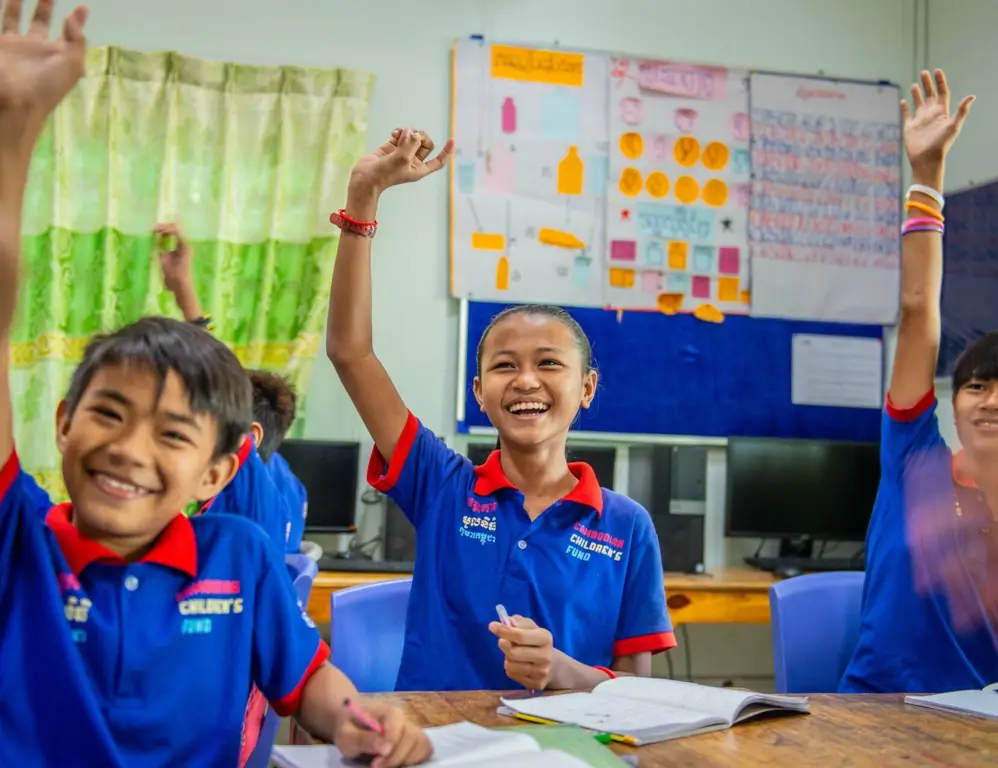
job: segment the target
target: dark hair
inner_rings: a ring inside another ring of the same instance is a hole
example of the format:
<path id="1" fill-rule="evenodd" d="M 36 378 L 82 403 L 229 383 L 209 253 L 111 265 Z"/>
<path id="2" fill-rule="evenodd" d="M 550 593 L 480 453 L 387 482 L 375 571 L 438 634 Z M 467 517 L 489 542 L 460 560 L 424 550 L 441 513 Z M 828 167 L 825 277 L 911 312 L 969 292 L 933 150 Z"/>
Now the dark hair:
<path id="1" fill-rule="evenodd" d="M 556 320 L 566 326 L 573 335 L 581 359 L 583 374 L 587 375 L 595 369 L 590 341 L 579 323 L 565 310 L 557 306 L 537 304 L 529 304 L 507 307 L 492 318 L 480 337 L 476 352 L 476 370 L 480 377 L 484 344 L 492 329 L 500 322 L 513 315 L 544 316 Z M 501 446 L 497 437 L 496 450 Z"/>
<path id="2" fill-rule="evenodd" d="M 113 333 L 95 336 L 88 344 L 81 362 L 74 372 L 66 397 L 67 413 L 71 418 L 96 372 L 104 367 L 125 364 L 144 366 L 155 370 L 159 378 L 160 395 L 169 371 L 178 373 L 189 395 L 191 409 L 196 413 L 208 413 L 218 422 L 218 434 L 213 458 L 236 451 L 247 433 L 252 421 L 252 396 L 250 383 L 242 366 L 231 350 L 205 330 L 193 324 L 162 317 L 146 317 Z"/>
<path id="3" fill-rule="evenodd" d="M 952 381 L 952 391 L 954 396 L 972 380 L 991 381 L 998 380 L 998 331 L 991 331 L 986 334 L 968 346 L 958 359 L 954 369 Z"/>
<path id="4" fill-rule="evenodd" d="M 264 462 L 268 461 L 281 444 L 288 430 L 295 419 L 297 399 L 295 393 L 286 380 L 277 374 L 259 370 L 248 370 L 248 375 L 252 385 L 253 395 L 253 408 L 254 420 L 262 425 L 263 437 L 257 451 Z"/>

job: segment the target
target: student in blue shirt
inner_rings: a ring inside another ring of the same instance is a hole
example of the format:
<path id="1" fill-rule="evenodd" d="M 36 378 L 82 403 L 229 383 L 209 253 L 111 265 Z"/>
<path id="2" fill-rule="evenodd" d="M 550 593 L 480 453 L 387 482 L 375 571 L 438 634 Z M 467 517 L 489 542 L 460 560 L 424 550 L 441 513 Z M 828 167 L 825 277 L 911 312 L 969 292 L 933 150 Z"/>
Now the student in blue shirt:
<path id="1" fill-rule="evenodd" d="M 901 311 L 890 388 L 882 424 L 881 451 L 882 478 L 866 540 L 866 570 L 860 638 L 839 690 L 849 693 L 928 693 L 981 688 L 998 680 L 998 617 L 984 605 L 995 583 L 987 584 L 986 564 L 974 562 L 975 549 L 994 550 L 997 527 L 990 511 L 998 508 L 998 336 L 990 333 L 966 349 L 953 374 L 953 406 L 956 428 L 964 451 L 954 456 L 939 433 L 933 385 L 939 347 L 942 258 L 941 226 L 928 222 L 902 236 Z M 945 156 L 966 118 L 972 98 L 965 98 L 951 114 L 949 89 L 942 71 L 926 72 L 912 89 L 912 109 L 904 105 L 904 139 L 912 170 L 908 219 L 942 217 Z"/>
<path id="2" fill-rule="evenodd" d="M 367 475 L 375 488 L 391 496 L 416 528 L 418 551 L 406 621 L 405 642 L 396 688 L 400 690 L 505 689 L 513 681 L 529 689 L 589 689 L 615 675 L 650 675 L 652 655 L 676 645 L 665 602 L 660 551 L 650 516 L 638 503 L 600 487 L 589 465 L 566 463 L 566 436 L 580 409 L 589 407 L 598 386 L 589 343 L 582 329 L 564 310 L 529 305 L 501 313 L 490 325 L 479 344 L 475 397 L 498 431 L 500 448 L 479 468 L 441 442 L 409 412 L 372 348 L 370 253 L 378 198 L 390 186 L 415 181 L 443 168 L 454 149 L 450 140 L 440 154 L 427 162 L 434 145 L 425 133 L 402 129 L 352 170 L 346 208 L 330 218 L 343 229 L 333 274 L 326 351 L 376 444 Z M 497 623 L 497 603 L 513 614 L 511 627 Z"/>
<path id="3" fill-rule="evenodd" d="M 203 508 L 201 512 L 237 514 L 248 517 L 261 526 L 289 554 L 299 553 L 301 547 L 307 498 L 304 487 L 277 452 L 295 417 L 297 397 L 289 384 L 277 374 L 251 369 L 248 373 L 253 389 L 254 419 L 249 436 L 239 451 L 240 470 L 219 496 Z M 175 223 L 161 223 L 153 231 L 161 242 L 173 241 L 169 248 L 160 246 L 159 257 L 165 286 L 173 295 L 187 322 L 210 328 L 210 318 L 203 311 L 195 289 L 192 273 L 193 249 Z"/>
<path id="4" fill-rule="evenodd" d="M 33 147 L 50 114 L 84 73 L 86 8 L 71 11 L 57 40 L 48 41 L 53 0 L 39 0 L 26 34 L 21 35 L 21 0 L 6 1 L 0 38 L 0 71 L 17 75 L 0 79 L 0 628 L 0 765 L 94 767 L 237 764 L 246 698 L 255 684 L 282 714 L 296 716 L 311 732 L 333 741 L 352 755 L 371 754 L 379 766 L 414 764 L 431 752 L 426 736 L 397 712 L 373 701 L 365 706 L 386 728 L 384 737 L 355 723 L 343 701 L 358 696 L 351 682 L 327 661 L 329 650 L 298 603 L 284 566 L 258 527 L 233 516 L 202 516 L 191 520 L 179 512 L 189 500 L 213 497 L 236 472 L 236 451 L 252 420 L 249 382 L 234 355 L 199 327 L 163 318 L 148 318 L 90 342 L 57 414 L 57 436 L 70 503 L 54 507 L 43 519 L 13 446 L 9 341 L 18 291 L 22 205 Z"/>

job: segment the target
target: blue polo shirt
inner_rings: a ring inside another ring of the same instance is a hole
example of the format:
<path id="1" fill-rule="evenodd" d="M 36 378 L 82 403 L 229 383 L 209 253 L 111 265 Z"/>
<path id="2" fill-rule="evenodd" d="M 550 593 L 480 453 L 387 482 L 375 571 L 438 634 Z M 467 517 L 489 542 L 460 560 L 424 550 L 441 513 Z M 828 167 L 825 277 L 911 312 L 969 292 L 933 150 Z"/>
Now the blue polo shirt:
<path id="1" fill-rule="evenodd" d="M 97 767 L 191 765 L 237 765 L 245 708 L 251 689 L 256 684 L 282 716 L 297 711 L 306 679 L 328 659 L 328 649 L 299 604 L 285 567 L 258 526 L 231 516 L 175 517 L 142 560 L 128 564 L 95 542 L 85 539 L 72 524 L 70 504 L 55 506 L 44 521 L 39 517 L 28 480 L 13 453 L 0 471 L 0 715 L 0 765 Z"/>
<path id="2" fill-rule="evenodd" d="M 676 645 L 666 605 L 660 549 L 650 516 L 640 505 L 626 497 L 600 487 L 591 468 L 582 462 L 568 465 L 579 481 L 573 490 L 531 522 L 523 507 L 524 497 L 503 474 L 498 450 L 479 468 L 449 448 L 411 414 L 388 466 L 375 448 L 367 473 L 373 487 L 391 497 L 416 528 L 418 553 L 413 576 L 397 690 L 429 690 L 508 689 L 518 687 L 504 673 L 504 657 L 487 625 L 497 619 L 496 605 L 502 603 L 510 613 L 528 617 L 552 633 L 555 647 L 583 664 L 609 667 L 614 657 L 642 652 L 660 652 Z"/>
<path id="3" fill-rule="evenodd" d="M 206 504 L 202 510 L 202 514 L 227 514 L 249 519 L 261 527 L 278 547 L 281 553 L 298 553 L 301 544 L 292 551 L 289 547 L 289 533 L 292 526 L 292 516 L 287 495 L 279 491 L 266 465 L 262 460 L 251 436 L 247 435 L 238 453 L 239 469 L 233 478 L 218 495 Z"/>
<path id="4" fill-rule="evenodd" d="M 937 593 L 921 596 L 914 589 L 912 560 L 908 537 L 905 503 L 930 504 L 934 514 L 957 514 L 953 493 L 959 493 L 962 506 L 979 502 L 977 491 L 954 481 L 954 457 L 938 430 L 935 393 L 931 391 L 911 409 L 896 409 L 888 402 L 882 421 L 881 454 L 881 481 L 866 539 L 866 570 L 859 641 L 839 687 L 842 693 L 931 693 L 981 688 L 998 680 L 998 627 L 988 627 L 966 634 L 958 634 L 951 625 L 946 597 Z"/>
<path id="5" fill-rule="evenodd" d="M 269 471 L 273 482 L 278 491 L 285 495 L 289 507 L 290 519 L 287 541 L 287 551 L 290 555 L 300 552 L 307 514 L 307 493 L 305 487 L 293 472 L 284 458 L 278 453 L 274 453 L 265 465 Z"/>

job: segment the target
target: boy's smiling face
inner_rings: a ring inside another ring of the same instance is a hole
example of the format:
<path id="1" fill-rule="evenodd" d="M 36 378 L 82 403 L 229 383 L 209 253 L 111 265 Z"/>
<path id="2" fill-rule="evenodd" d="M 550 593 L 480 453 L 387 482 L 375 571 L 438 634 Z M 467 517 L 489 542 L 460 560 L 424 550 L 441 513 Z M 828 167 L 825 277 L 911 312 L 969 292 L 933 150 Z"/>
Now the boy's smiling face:
<path id="1" fill-rule="evenodd" d="M 104 366 L 95 371 L 72 415 L 64 401 L 58 411 L 58 442 L 62 457 L 64 479 L 73 505 L 75 523 L 82 533 L 128 559 L 150 544 L 168 523 L 193 499 L 206 500 L 218 494 L 239 468 L 235 454 L 215 455 L 219 437 L 217 420 L 210 414 L 192 412 L 189 395 L 179 375 L 171 369 L 162 382 L 152 366 L 128 363 Z"/>

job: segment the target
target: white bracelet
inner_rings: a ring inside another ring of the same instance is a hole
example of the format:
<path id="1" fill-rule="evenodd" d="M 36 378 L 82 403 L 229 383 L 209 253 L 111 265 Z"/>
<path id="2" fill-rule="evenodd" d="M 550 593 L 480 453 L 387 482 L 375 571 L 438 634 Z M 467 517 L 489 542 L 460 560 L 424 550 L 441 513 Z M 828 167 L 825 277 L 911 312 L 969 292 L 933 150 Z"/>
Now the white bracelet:
<path id="1" fill-rule="evenodd" d="M 934 201 L 939 205 L 940 210 L 944 208 L 945 202 L 943 195 L 936 190 L 924 185 L 916 184 L 912 184 L 909 188 L 906 197 L 906 201 L 910 200 L 912 192 L 918 192 L 928 197 Z"/>

